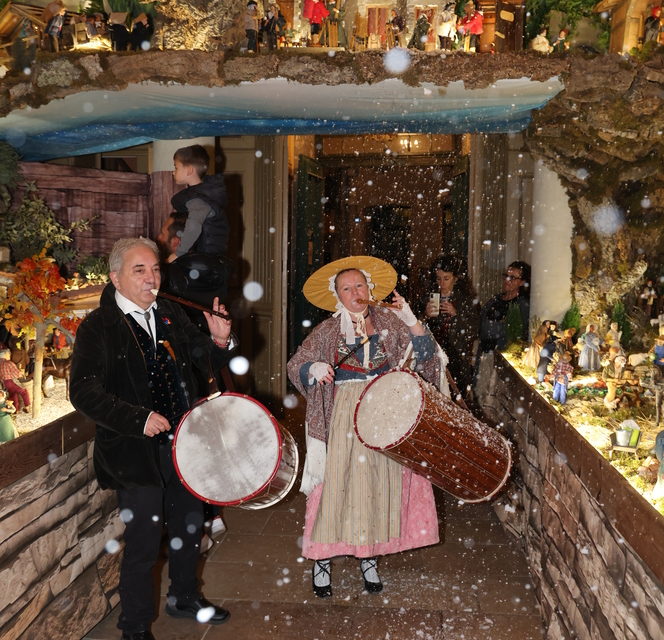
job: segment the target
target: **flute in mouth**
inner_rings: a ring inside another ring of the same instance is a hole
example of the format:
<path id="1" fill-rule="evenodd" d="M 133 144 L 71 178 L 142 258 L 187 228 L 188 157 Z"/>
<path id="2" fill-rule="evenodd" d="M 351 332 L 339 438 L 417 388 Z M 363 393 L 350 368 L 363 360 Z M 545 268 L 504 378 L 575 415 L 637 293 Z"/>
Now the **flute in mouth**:
<path id="1" fill-rule="evenodd" d="M 151 292 L 153 295 L 174 301 L 186 306 L 206 312 L 212 315 L 214 315 L 230 321 L 231 316 L 225 312 L 217 311 L 205 306 L 175 295 L 164 292 L 157 289 L 152 289 Z"/>
<path id="2" fill-rule="evenodd" d="M 399 304 L 396 304 L 383 301 L 371 300 L 362 299 L 358 299 L 356 302 L 360 304 L 366 304 L 372 306 L 379 307 L 397 309 L 399 310 L 403 307 Z"/>

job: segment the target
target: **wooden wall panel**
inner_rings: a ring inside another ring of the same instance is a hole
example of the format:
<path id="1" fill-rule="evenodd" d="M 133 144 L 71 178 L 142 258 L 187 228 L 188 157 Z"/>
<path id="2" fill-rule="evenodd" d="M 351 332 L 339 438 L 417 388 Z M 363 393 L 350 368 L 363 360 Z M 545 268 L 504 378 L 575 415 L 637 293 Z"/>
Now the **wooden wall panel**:
<path id="1" fill-rule="evenodd" d="M 143 235 L 154 238 L 152 206 L 150 196 L 151 177 L 144 174 L 87 169 L 60 165 L 36 163 L 21 163 L 21 170 L 24 180 L 36 183 L 43 198 L 61 223 L 66 225 L 85 218 L 93 218 L 89 230 L 74 233 L 75 244 L 81 255 L 107 255 L 117 238 Z"/>

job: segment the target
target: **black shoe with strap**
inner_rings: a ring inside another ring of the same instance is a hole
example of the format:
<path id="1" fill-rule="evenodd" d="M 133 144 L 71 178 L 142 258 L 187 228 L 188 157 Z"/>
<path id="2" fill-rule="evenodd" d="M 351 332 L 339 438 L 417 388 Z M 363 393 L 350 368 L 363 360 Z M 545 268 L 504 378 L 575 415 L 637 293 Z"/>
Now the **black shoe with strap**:
<path id="1" fill-rule="evenodd" d="M 121 640 L 156 640 L 152 633 L 148 630 L 149 631 L 127 632 L 123 632 Z"/>
<path id="2" fill-rule="evenodd" d="M 331 564 L 330 560 L 315 560 L 312 571 L 312 585 L 314 593 L 317 597 L 323 598 L 332 596 L 331 581 Z"/>
<path id="3" fill-rule="evenodd" d="M 364 581 L 365 590 L 370 593 L 380 593 L 383 589 L 383 585 L 377 572 L 377 558 L 373 557 L 374 558 L 364 558 L 360 560 L 360 566 Z"/>
<path id="4" fill-rule="evenodd" d="M 178 604 L 174 598 L 170 597 L 167 600 L 165 611 L 169 616 L 179 618 L 188 618 L 197 620 L 198 622 L 216 625 L 226 622 L 230 616 L 230 612 L 224 608 L 214 605 L 201 596 L 193 602 L 188 604 Z"/>

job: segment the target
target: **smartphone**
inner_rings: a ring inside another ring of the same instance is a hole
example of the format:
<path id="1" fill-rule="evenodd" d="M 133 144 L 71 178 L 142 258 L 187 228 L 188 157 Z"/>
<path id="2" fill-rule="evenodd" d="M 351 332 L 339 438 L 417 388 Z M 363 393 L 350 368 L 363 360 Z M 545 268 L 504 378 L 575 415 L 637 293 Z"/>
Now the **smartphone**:
<path id="1" fill-rule="evenodd" d="M 439 316 L 440 304 L 440 295 L 439 291 L 434 293 L 430 293 L 429 301 L 434 303 L 435 305 L 434 311 L 430 314 L 432 317 Z"/>

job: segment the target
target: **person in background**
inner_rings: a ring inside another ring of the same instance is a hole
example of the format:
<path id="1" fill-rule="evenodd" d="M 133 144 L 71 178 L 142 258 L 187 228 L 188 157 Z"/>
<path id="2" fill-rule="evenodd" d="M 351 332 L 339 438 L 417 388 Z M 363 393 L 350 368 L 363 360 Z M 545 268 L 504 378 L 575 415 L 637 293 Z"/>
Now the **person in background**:
<path id="1" fill-rule="evenodd" d="M 552 44 L 553 51 L 557 53 L 564 53 L 569 49 L 570 45 L 567 39 L 569 34 L 569 29 L 565 28 L 560 31 L 558 36 Z"/>
<path id="2" fill-rule="evenodd" d="M 545 320 L 540 326 L 534 334 L 530 345 L 524 354 L 523 361 L 525 366 L 532 369 L 536 369 L 539 364 L 540 358 L 540 353 L 549 335 L 549 321 Z"/>
<path id="3" fill-rule="evenodd" d="M 48 20 L 44 33 L 49 37 L 49 51 L 54 52 L 59 52 L 66 11 L 62 0 L 58 0 L 48 5 L 45 10 L 50 12 L 51 16 Z"/>
<path id="4" fill-rule="evenodd" d="M 574 370 L 571 364 L 572 355 L 567 351 L 560 356 L 560 360 L 556 364 L 552 372 L 553 384 L 553 400 L 558 402 L 563 405 L 566 403 L 568 386 L 572 379 Z"/>
<path id="5" fill-rule="evenodd" d="M 221 174 L 207 175 L 209 156 L 205 148 L 200 145 L 178 148 L 173 157 L 174 168 L 173 175 L 175 183 L 187 187 L 171 197 L 171 204 L 176 212 L 186 217 L 185 226 L 179 245 L 175 253 L 176 257 L 193 252 L 223 256 L 227 253 L 228 245 L 229 226 L 226 214 L 227 198 L 225 183 Z"/>
<path id="6" fill-rule="evenodd" d="M 580 336 L 577 345 L 580 350 L 580 354 L 578 360 L 578 367 L 583 370 L 590 371 L 596 371 L 600 369 L 601 365 L 600 348 L 603 342 L 597 331 L 597 324 L 591 323 L 587 325 L 585 333 Z"/>
<path id="7" fill-rule="evenodd" d="M 261 32 L 264 34 L 268 49 L 271 51 L 277 49 L 279 36 L 283 34 L 285 27 L 286 21 L 283 15 L 280 11 L 279 6 L 273 3 L 269 5 L 268 11 L 261 21 Z"/>
<path id="8" fill-rule="evenodd" d="M 528 334 L 530 306 L 529 294 L 530 266 L 523 261 L 515 261 L 508 266 L 502 277 L 502 290 L 483 305 L 480 312 L 480 323 L 479 348 L 474 387 L 474 399 L 481 409 L 488 417 L 492 417 L 490 413 L 496 410 L 493 394 L 496 373 L 495 364 L 495 351 L 506 349 L 509 339 L 527 340 Z M 511 309 L 521 323 L 521 335 L 508 335 L 508 320 Z"/>
<path id="9" fill-rule="evenodd" d="M 388 23 L 392 36 L 392 46 L 403 46 L 403 39 L 406 27 L 404 18 L 398 14 L 397 9 L 390 9 L 390 20 Z"/>
<path id="10" fill-rule="evenodd" d="M 53 351 L 58 351 L 67 348 L 67 341 L 66 337 L 59 328 L 55 327 L 53 330 L 51 338 L 50 346 Z"/>
<path id="11" fill-rule="evenodd" d="M 442 256 L 434 262 L 431 270 L 435 284 L 431 289 L 439 297 L 429 297 L 424 313 L 426 323 L 439 345 L 443 348 L 449 359 L 448 368 L 465 400 L 473 381 L 476 354 L 475 345 L 478 336 L 479 322 L 479 308 L 478 301 L 460 260 L 452 256 Z"/>
<path id="12" fill-rule="evenodd" d="M 16 438 L 18 434 L 12 417 L 11 416 L 17 412 L 12 401 L 8 399 L 8 396 L 6 391 L 0 389 L 0 443 L 7 442 Z"/>
<path id="13" fill-rule="evenodd" d="M 660 431 L 657 435 L 655 441 L 655 454 L 660 464 L 658 470 L 657 479 L 651 495 L 652 499 L 660 499 L 664 498 L 664 431 Z"/>
<path id="14" fill-rule="evenodd" d="M 186 216 L 173 211 L 164 222 L 160 231 L 157 236 L 156 241 L 163 259 L 165 263 L 173 262 L 177 257 L 177 251 L 180 245 L 182 236 L 185 228 Z"/>
<path id="15" fill-rule="evenodd" d="M 456 21 L 457 23 L 456 8 L 456 1 L 452 0 L 445 3 L 440 14 L 439 24 L 437 31 L 441 51 L 452 51 L 453 43 L 457 40 Z"/>
<path id="16" fill-rule="evenodd" d="M 477 10 L 473 0 L 468 0 L 463 8 L 464 16 L 458 21 L 457 30 L 463 42 L 463 50 L 472 53 L 476 52 L 479 48 L 479 38 L 483 31 L 483 15 L 481 11 Z"/>
<path id="17" fill-rule="evenodd" d="M 541 28 L 539 33 L 530 41 L 529 46 L 530 49 L 537 51 L 541 53 L 547 54 L 551 53 L 554 49 L 549 40 L 547 35 L 548 33 L 548 27 L 545 26 Z"/>
<path id="18" fill-rule="evenodd" d="M 644 43 L 648 42 L 652 42 L 656 43 L 660 42 L 660 36 L 664 31 L 664 21 L 662 18 L 662 6 L 653 6 L 650 15 L 644 22 Z"/>
<path id="19" fill-rule="evenodd" d="M 226 256 L 229 238 L 229 222 L 226 214 L 227 197 L 224 179 L 221 174 L 207 175 L 209 160 L 208 152 L 200 144 L 179 148 L 174 155 L 174 169 L 173 176 L 176 183 L 187 186 L 172 197 L 171 201 L 174 211 L 170 217 L 175 221 L 184 220 L 184 228 L 181 233 L 171 237 L 172 243 L 176 236 L 180 241 L 175 243 L 173 252 L 166 258 L 169 263 L 167 284 L 170 292 L 190 299 L 210 307 L 215 296 L 225 301 L 227 295 L 229 270 Z M 205 323 L 200 317 L 196 324 L 205 331 Z"/>
<path id="20" fill-rule="evenodd" d="M 246 7 L 246 11 L 244 17 L 244 23 L 245 33 L 247 40 L 247 53 L 256 53 L 258 46 L 258 39 L 259 21 L 257 9 L 257 2 L 254 0 L 248 0 Z"/>
<path id="21" fill-rule="evenodd" d="M 424 52 L 426 42 L 428 38 L 428 35 L 431 29 L 431 25 L 425 12 L 421 12 L 413 29 L 413 33 L 408 44 L 408 48 L 415 48 Z"/>
<path id="22" fill-rule="evenodd" d="M 70 384 L 71 402 L 78 411 L 96 423 L 93 462 L 100 488 L 116 490 L 120 514 L 124 523 L 124 552 L 121 566 L 119 589 L 121 609 L 118 624 L 124 640 L 155 640 L 149 628 L 155 616 L 153 572 L 159 557 L 164 526 L 169 540 L 169 588 L 165 612 L 169 616 L 220 625 L 228 619 L 230 612 L 207 601 L 201 594 L 197 573 L 203 521 L 203 503 L 183 487 L 174 467 L 170 436 L 182 417 L 196 401 L 211 392 L 198 381 L 218 371 L 232 356 L 231 322 L 215 315 L 206 314 L 210 336 L 198 330 L 178 305 L 160 299 L 159 304 L 153 291 L 160 288 L 161 278 L 157 244 L 145 238 L 127 238 L 116 241 L 109 257 L 110 282 L 102 292 L 99 307 L 85 318 L 78 329 L 74 348 Z M 225 311 L 217 300 L 212 307 L 216 311 Z"/>
<path id="23" fill-rule="evenodd" d="M 154 30 L 153 19 L 151 15 L 145 13 L 141 13 L 133 20 L 132 29 L 130 36 L 130 40 L 131 46 L 134 51 L 148 50 L 150 47 L 150 43 Z"/>
<path id="24" fill-rule="evenodd" d="M 480 349 L 483 354 L 497 349 L 504 350 L 507 346 L 508 337 L 506 320 L 510 305 L 516 305 L 519 310 L 522 322 L 521 339 L 527 340 L 530 306 L 529 287 L 530 267 L 526 262 L 516 261 L 510 264 L 502 276 L 502 291 L 490 299 L 482 308 L 480 314 Z"/>
<path id="25" fill-rule="evenodd" d="M 306 438 L 307 450 L 301 489 L 307 496 L 302 555 L 314 561 L 312 573 L 313 592 L 319 597 L 331 597 L 331 557 L 345 555 L 358 557 L 365 590 L 371 593 L 379 593 L 384 588 L 377 571 L 377 556 L 433 544 L 438 541 L 438 524 L 431 483 L 381 453 L 364 447 L 353 431 L 354 407 L 370 380 L 396 366 L 413 349 L 417 363 L 417 372 L 433 384 L 440 385 L 446 359 L 430 333 L 417 319 L 404 299 L 395 291 L 396 273 L 392 267 L 381 260 L 367 256 L 351 256 L 328 264 L 310 276 L 304 287 L 305 296 L 313 305 L 336 313 L 313 329 L 288 363 L 288 377 L 306 399 Z M 384 298 L 391 290 L 401 309 L 380 309 L 367 305 L 367 300 Z"/>
<path id="26" fill-rule="evenodd" d="M 544 342 L 540 351 L 540 356 L 536 371 L 538 382 L 544 382 L 546 376 L 549 370 L 549 366 L 554 362 L 554 357 L 556 353 L 557 341 L 559 337 L 556 332 L 557 326 L 557 322 L 549 320 L 547 329 L 547 333 Z"/>
<path id="27" fill-rule="evenodd" d="M 30 399 L 28 390 L 23 387 L 19 381 L 21 374 L 17 366 L 11 359 L 11 353 L 9 349 L 2 349 L 0 352 L 0 379 L 12 402 L 14 407 L 19 410 L 22 400 L 22 412 L 29 413 Z"/>

